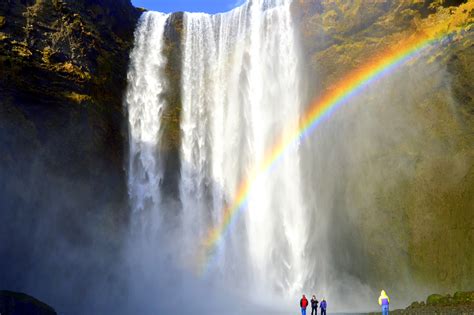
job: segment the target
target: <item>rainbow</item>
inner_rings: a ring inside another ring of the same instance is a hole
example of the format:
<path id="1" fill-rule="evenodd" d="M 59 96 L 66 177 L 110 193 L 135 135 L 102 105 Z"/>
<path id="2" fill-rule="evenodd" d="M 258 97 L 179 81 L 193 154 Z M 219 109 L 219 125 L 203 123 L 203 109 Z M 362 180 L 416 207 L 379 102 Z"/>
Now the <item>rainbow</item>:
<path id="1" fill-rule="evenodd" d="M 296 126 L 291 131 L 284 134 L 267 152 L 264 159 L 248 174 L 246 180 L 242 181 L 236 192 L 232 202 L 223 211 L 223 218 L 219 225 L 210 230 L 202 245 L 203 249 L 198 259 L 198 273 L 203 274 L 211 259 L 220 240 L 224 238 L 226 232 L 233 221 L 245 208 L 253 186 L 259 177 L 267 173 L 276 165 L 283 155 L 303 138 L 310 134 L 318 126 L 329 117 L 338 109 L 374 82 L 389 74 L 399 67 L 404 64 L 427 48 L 441 41 L 448 34 L 444 34 L 432 36 L 425 34 L 415 34 L 403 41 L 398 43 L 391 49 L 374 57 L 362 66 L 348 74 L 321 96 L 313 101 Z"/>

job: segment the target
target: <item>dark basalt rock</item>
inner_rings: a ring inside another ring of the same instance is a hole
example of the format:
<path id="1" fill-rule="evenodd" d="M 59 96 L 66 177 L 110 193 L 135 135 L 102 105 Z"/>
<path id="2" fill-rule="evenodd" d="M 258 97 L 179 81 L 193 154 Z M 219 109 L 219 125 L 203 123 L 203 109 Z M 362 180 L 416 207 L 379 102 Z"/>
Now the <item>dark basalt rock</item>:
<path id="1" fill-rule="evenodd" d="M 56 311 L 51 307 L 44 303 L 26 294 L 9 291 L 0 290 L 0 314 L 5 315 L 57 315 Z"/>

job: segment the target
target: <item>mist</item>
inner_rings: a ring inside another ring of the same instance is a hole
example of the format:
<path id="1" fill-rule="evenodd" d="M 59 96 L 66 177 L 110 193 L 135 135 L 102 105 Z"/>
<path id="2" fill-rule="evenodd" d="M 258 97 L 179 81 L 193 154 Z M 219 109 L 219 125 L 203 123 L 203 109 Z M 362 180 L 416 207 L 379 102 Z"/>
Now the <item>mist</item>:
<path id="1" fill-rule="evenodd" d="M 124 216 L 126 204 L 123 197 L 125 192 L 121 187 L 120 174 L 115 173 L 112 166 L 105 166 L 104 159 L 91 156 L 76 163 L 75 152 L 80 152 L 82 144 L 75 142 L 79 133 L 84 138 L 85 131 L 82 123 L 66 124 L 62 131 L 48 129 L 39 123 L 37 128 L 26 128 L 20 125 L 9 126 L 10 115 L 16 111 L 3 111 L 0 145 L 2 149 L 0 207 L 0 283 L 2 288 L 28 293 L 52 305 L 62 314 L 84 314 L 83 309 L 92 305 L 109 304 L 105 295 L 96 295 L 105 288 L 113 292 L 119 285 L 114 263 L 120 259 L 119 251 L 126 221 Z M 25 111 L 33 110 L 42 100 L 22 100 Z M 40 133 L 40 136 L 27 134 L 28 131 Z M 45 112 L 43 117 L 49 117 L 50 113 Z M 18 133 L 21 127 L 24 133 Z M 35 143 L 30 139 L 39 139 Z"/>

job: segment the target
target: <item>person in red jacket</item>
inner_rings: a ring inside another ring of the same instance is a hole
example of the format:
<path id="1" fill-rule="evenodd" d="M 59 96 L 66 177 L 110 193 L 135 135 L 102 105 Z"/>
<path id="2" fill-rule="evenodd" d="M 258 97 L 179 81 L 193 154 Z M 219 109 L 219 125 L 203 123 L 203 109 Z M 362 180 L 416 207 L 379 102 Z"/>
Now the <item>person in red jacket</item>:
<path id="1" fill-rule="evenodd" d="M 300 301 L 300 303 L 301 311 L 302 315 L 306 315 L 306 309 L 308 305 L 308 301 L 304 294 L 303 295 Z"/>

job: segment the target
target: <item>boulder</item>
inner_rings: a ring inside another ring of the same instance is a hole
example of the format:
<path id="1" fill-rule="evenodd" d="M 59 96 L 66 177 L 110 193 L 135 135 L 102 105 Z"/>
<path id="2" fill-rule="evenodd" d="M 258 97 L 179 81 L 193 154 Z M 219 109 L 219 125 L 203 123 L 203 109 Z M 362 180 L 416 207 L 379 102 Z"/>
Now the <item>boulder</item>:
<path id="1" fill-rule="evenodd" d="M 0 290 L 0 314 L 3 315 L 57 315 L 56 311 L 48 305 L 26 294 L 16 292 Z"/>

